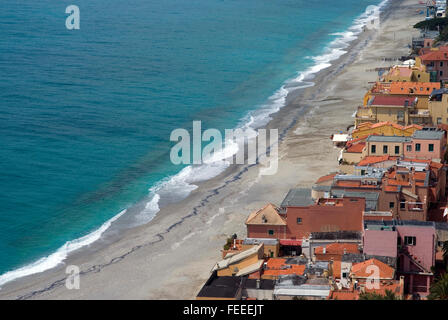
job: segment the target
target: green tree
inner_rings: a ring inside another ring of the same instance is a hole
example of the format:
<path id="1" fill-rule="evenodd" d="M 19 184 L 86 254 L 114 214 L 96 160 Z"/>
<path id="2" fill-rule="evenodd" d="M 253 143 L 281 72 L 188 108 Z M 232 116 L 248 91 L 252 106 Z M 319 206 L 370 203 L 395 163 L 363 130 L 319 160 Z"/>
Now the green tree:
<path id="1" fill-rule="evenodd" d="M 430 290 L 430 294 L 428 295 L 428 299 L 433 300 L 448 300 L 448 273 L 446 273 L 441 276 L 432 284 Z"/>
<path id="2" fill-rule="evenodd" d="M 443 260 L 445 264 L 446 265 L 447 265 L 448 257 L 448 241 L 445 241 L 443 244 L 442 250 L 443 252 Z"/>

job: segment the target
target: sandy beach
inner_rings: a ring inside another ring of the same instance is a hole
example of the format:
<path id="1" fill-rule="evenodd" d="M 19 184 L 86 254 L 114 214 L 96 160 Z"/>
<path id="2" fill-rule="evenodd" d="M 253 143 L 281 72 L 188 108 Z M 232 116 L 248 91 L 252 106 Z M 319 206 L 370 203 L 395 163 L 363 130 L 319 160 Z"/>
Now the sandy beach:
<path id="1" fill-rule="evenodd" d="M 380 29 L 363 32 L 351 45 L 347 53 L 333 63 L 331 67 L 319 72 L 314 80 L 315 86 L 298 91 L 288 98 L 288 104 L 274 115 L 267 128 L 278 128 L 282 138 L 279 148 L 279 162 L 277 174 L 270 176 L 260 176 L 258 166 L 233 165 L 221 175 L 202 183 L 186 200 L 164 207 L 150 223 L 118 234 L 111 234 L 88 247 L 79 250 L 67 258 L 64 263 L 53 269 L 16 280 L 4 285 L 0 291 L 0 299 L 193 299 L 208 277 L 214 264 L 220 257 L 220 251 L 227 237 L 235 233 L 240 237 L 245 237 L 245 219 L 250 212 L 263 206 L 268 202 L 279 205 L 291 187 L 310 187 L 317 178 L 329 172 L 338 170 L 337 158 L 340 150 L 333 146 L 329 136 L 338 131 L 345 131 L 353 122 L 352 114 L 361 101 L 371 82 L 376 80 L 377 72 L 368 70 L 397 63 L 388 59 L 407 55 L 412 35 L 419 33 L 411 26 L 424 18 L 417 13 L 417 0 L 391 0 L 381 19 Z M 68 290 L 65 285 L 67 275 L 65 271 L 68 265 L 78 265 L 81 271 L 80 290 Z"/>

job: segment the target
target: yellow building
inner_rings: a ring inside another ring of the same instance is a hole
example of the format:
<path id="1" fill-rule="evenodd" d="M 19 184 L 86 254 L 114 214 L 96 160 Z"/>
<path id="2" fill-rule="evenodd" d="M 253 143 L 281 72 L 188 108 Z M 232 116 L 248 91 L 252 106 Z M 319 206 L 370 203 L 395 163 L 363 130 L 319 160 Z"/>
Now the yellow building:
<path id="1" fill-rule="evenodd" d="M 363 153 L 362 157 L 363 159 L 368 156 L 386 156 L 384 155 L 400 157 L 404 154 L 404 144 L 410 142 L 411 142 L 411 137 L 397 136 L 385 136 L 371 135 L 366 139 L 366 143 Z"/>
<path id="2" fill-rule="evenodd" d="M 398 81 L 396 82 L 376 82 L 374 86 L 365 94 L 363 101 L 363 106 L 367 106 L 370 100 L 375 96 L 393 96 L 409 98 L 417 98 L 415 108 L 421 110 L 428 110 L 428 99 L 430 95 L 434 90 L 438 90 L 441 87 L 439 82 L 412 82 Z"/>
<path id="3" fill-rule="evenodd" d="M 256 246 L 253 246 L 249 249 L 234 253 L 228 253 L 224 259 L 216 263 L 212 271 L 217 271 L 217 276 L 242 276 L 247 275 L 261 269 L 264 261 L 264 244 L 262 243 Z"/>
<path id="4" fill-rule="evenodd" d="M 359 107 L 355 115 L 355 127 L 357 128 L 362 124 L 368 122 L 372 123 L 383 122 L 392 122 L 404 126 L 415 124 L 422 125 L 428 125 L 432 124 L 432 121 L 430 113 L 428 109 L 421 109 L 417 108 L 418 101 L 419 101 L 417 97 L 411 97 L 396 95 L 375 95 L 370 98 L 366 106 Z"/>
<path id="5" fill-rule="evenodd" d="M 396 66 L 392 67 L 389 71 L 384 77 L 384 82 L 430 82 L 430 73 L 426 72 L 426 67 L 420 64 L 419 66 Z"/>
<path id="6" fill-rule="evenodd" d="M 440 124 L 448 124 L 448 89 L 444 88 L 439 90 L 434 91 L 430 97 L 428 105 L 430 114 L 432 119 L 432 123 L 435 125 Z"/>
<path id="7" fill-rule="evenodd" d="M 423 127 L 415 124 L 406 126 L 401 125 L 388 121 L 374 123 L 370 122 L 360 123 L 352 133 L 352 138 L 355 139 L 363 137 L 374 134 L 389 136 L 411 136 L 417 130 L 423 129 L 421 128 Z"/>

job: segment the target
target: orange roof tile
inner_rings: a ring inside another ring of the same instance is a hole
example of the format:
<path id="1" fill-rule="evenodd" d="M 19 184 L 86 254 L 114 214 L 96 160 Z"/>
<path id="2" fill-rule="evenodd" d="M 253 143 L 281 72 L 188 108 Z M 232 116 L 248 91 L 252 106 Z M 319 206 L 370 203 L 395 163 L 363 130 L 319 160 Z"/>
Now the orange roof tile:
<path id="1" fill-rule="evenodd" d="M 385 186 L 384 189 L 386 192 L 396 192 L 398 191 L 398 187 L 396 186 Z"/>
<path id="2" fill-rule="evenodd" d="M 360 278 L 366 278 L 372 275 L 372 271 L 367 269 L 371 266 L 377 266 L 379 270 L 379 275 L 380 279 L 393 279 L 395 271 L 393 268 L 382 262 L 378 260 L 373 258 L 357 264 L 352 265 L 351 273 L 353 277 Z"/>
<path id="3" fill-rule="evenodd" d="M 316 184 L 318 184 L 326 181 L 333 180 L 333 179 L 337 173 L 333 173 L 326 175 L 319 178 L 316 182 Z"/>
<path id="4" fill-rule="evenodd" d="M 424 64 L 425 62 L 425 64 L 430 61 L 447 61 L 448 59 L 448 53 L 444 50 L 432 50 L 420 56 L 421 59 Z"/>
<path id="5" fill-rule="evenodd" d="M 269 203 L 260 209 L 251 213 L 248 217 L 246 221 L 246 225 L 286 225 L 286 221 L 279 215 L 279 209 L 274 205 Z"/>
<path id="6" fill-rule="evenodd" d="M 390 85 L 390 94 L 412 94 L 427 95 L 429 96 L 432 92 L 434 90 L 440 89 L 440 82 L 391 82 Z"/>
<path id="7" fill-rule="evenodd" d="M 269 258 L 266 265 L 267 269 L 278 269 L 282 266 L 285 265 L 286 259 L 282 258 Z"/>
<path id="8" fill-rule="evenodd" d="M 385 156 L 368 156 L 361 160 L 358 164 L 358 166 L 367 166 L 367 165 L 381 162 L 389 160 L 394 160 L 398 157 L 392 157 L 388 155 L 383 155 Z"/>
<path id="9" fill-rule="evenodd" d="M 332 263 L 332 273 L 334 278 L 336 279 L 340 279 L 341 277 L 341 261 L 339 260 L 334 260 Z"/>
<path id="10" fill-rule="evenodd" d="M 346 150 L 346 152 L 351 153 L 362 153 L 363 150 L 366 144 L 365 142 L 360 142 L 349 146 Z"/>
<path id="11" fill-rule="evenodd" d="M 286 266 L 282 269 L 267 269 L 263 271 L 263 276 L 266 276 L 277 277 L 280 275 L 296 274 L 297 275 L 304 275 L 305 270 L 306 266 L 304 265 L 284 265 Z"/>
<path id="12" fill-rule="evenodd" d="M 342 255 L 345 253 L 359 253 L 358 245 L 353 243 L 331 243 L 326 246 L 326 254 L 337 255 Z M 316 254 L 323 254 L 323 248 L 325 247 L 318 247 L 314 250 Z"/>
<path id="13" fill-rule="evenodd" d="M 365 291 L 369 293 L 373 292 L 381 295 L 385 295 L 387 289 L 396 295 L 400 296 L 404 293 L 404 289 L 402 285 L 401 287 L 399 280 L 392 280 L 390 281 L 381 281 L 380 284 L 380 288 L 378 289 L 373 288 L 369 289 L 370 288 L 365 287 Z"/>
<path id="14" fill-rule="evenodd" d="M 342 291 L 336 290 L 338 291 L 333 291 L 331 295 L 331 300 L 357 300 L 359 299 L 359 295 L 358 292 L 354 291 L 346 291 L 340 290 Z"/>

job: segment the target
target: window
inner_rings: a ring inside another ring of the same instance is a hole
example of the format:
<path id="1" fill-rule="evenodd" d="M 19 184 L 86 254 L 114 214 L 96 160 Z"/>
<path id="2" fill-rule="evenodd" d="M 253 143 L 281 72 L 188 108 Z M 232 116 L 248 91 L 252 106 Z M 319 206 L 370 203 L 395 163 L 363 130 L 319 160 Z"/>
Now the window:
<path id="1" fill-rule="evenodd" d="M 398 236 L 397 239 L 397 244 L 399 247 L 402 243 L 402 240 L 400 236 Z"/>
<path id="2" fill-rule="evenodd" d="M 268 231 L 269 236 L 270 235 L 274 235 L 274 230 L 270 229 Z"/>
<path id="3" fill-rule="evenodd" d="M 395 154 L 399 154 L 400 150 L 399 152 L 400 147 L 399 146 L 395 146 Z"/>
<path id="4" fill-rule="evenodd" d="M 443 71 L 440 71 L 439 75 L 440 73 L 440 76 L 443 76 Z"/>
<path id="5" fill-rule="evenodd" d="M 394 202 L 390 202 L 389 205 L 390 210 L 391 209 L 394 208 Z"/>
<path id="6" fill-rule="evenodd" d="M 371 148 L 371 153 L 374 153 L 372 154 L 376 153 L 376 145 L 372 145 Z"/>
<path id="7" fill-rule="evenodd" d="M 301 224 L 302 222 L 302 218 L 297 218 L 297 224 Z"/>
<path id="8" fill-rule="evenodd" d="M 415 151 L 419 152 L 421 148 L 420 142 L 419 144 L 418 142 L 415 146 Z"/>
<path id="9" fill-rule="evenodd" d="M 342 278 L 347 278 L 348 277 L 348 273 L 347 272 L 343 272 L 342 274 Z"/>
<path id="10" fill-rule="evenodd" d="M 440 67 L 443 67 L 443 61 L 440 62 Z"/>
<path id="11" fill-rule="evenodd" d="M 415 246 L 416 244 L 416 237 L 412 236 L 405 236 L 404 239 L 404 244 L 406 245 L 410 245 Z"/>
<path id="12" fill-rule="evenodd" d="M 405 202 L 400 202 L 400 209 L 405 209 L 405 206 L 406 208 Z"/>
<path id="13" fill-rule="evenodd" d="M 437 119 L 437 124 L 441 124 L 442 120 L 441 116 L 440 118 L 439 116 Z"/>
<path id="14" fill-rule="evenodd" d="M 433 152 L 434 150 L 434 144 L 429 144 L 428 146 L 428 150 L 429 152 Z"/>
<path id="15" fill-rule="evenodd" d="M 412 145 L 407 145 L 406 148 L 407 151 L 410 152 L 412 151 Z"/>
<path id="16" fill-rule="evenodd" d="M 386 145 L 384 146 L 383 147 L 383 154 L 387 154 L 388 152 L 388 146 Z"/>

